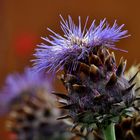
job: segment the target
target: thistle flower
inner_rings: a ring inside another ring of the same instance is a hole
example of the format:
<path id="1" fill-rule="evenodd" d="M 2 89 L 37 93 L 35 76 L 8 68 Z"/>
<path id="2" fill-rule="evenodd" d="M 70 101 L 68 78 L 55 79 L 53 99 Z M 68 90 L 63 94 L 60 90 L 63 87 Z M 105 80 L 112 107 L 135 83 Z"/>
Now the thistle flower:
<path id="1" fill-rule="evenodd" d="M 119 124 L 116 125 L 116 132 L 117 140 L 123 140 L 121 139 L 128 140 L 139 140 L 140 138 L 139 132 L 140 130 L 140 111 L 139 113 L 140 107 L 140 103 L 138 99 L 135 103 L 135 107 L 137 107 L 137 111 L 134 116 L 135 117 L 124 117 L 120 120 Z M 133 80 L 132 84 L 133 83 L 137 83 L 136 88 L 136 96 L 140 97 L 140 83 L 139 85 L 140 81 L 140 77 L 139 72 L 140 65 L 138 64 L 136 65 L 132 65 L 125 74 L 125 76 L 127 79 L 131 79 L 131 81 Z"/>
<path id="2" fill-rule="evenodd" d="M 126 61 L 122 58 L 121 58 L 119 66 L 116 65 L 114 53 L 110 54 L 108 50 L 104 47 L 94 47 L 93 51 L 89 57 L 86 61 L 79 62 L 78 68 L 73 73 L 69 73 L 66 69 L 64 74 L 61 79 L 68 92 L 68 96 L 61 96 L 63 94 L 53 93 L 63 98 L 67 101 L 67 105 L 61 108 L 70 110 L 68 116 L 73 119 L 75 124 L 74 127 L 82 123 L 82 131 L 84 128 L 91 129 L 95 123 L 99 128 L 105 127 L 112 122 L 118 122 L 119 116 L 122 115 L 128 115 L 130 111 L 134 111 L 132 107 L 133 102 L 135 99 L 135 94 L 134 85 L 136 84 L 131 84 L 132 80 L 127 81 L 123 74 L 125 70 L 126 65 Z M 88 64 L 85 62 L 89 62 Z"/>
<path id="3" fill-rule="evenodd" d="M 53 95 L 49 94 L 50 88 L 50 84 L 44 76 L 37 73 L 33 73 L 33 72 L 30 68 L 26 69 L 25 70 L 24 74 L 14 74 L 9 76 L 6 80 L 6 84 L 3 90 L 1 95 L 4 97 L 0 99 L 1 101 L 4 100 L 4 104 L 8 109 L 9 113 L 8 114 L 8 119 L 6 125 L 6 126 L 10 132 L 16 133 L 17 137 L 18 140 L 37 140 L 42 139 L 42 140 L 46 139 L 48 140 L 67 139 L 70 137 L 69 133 L 65 132 L 68 127 L 68 126 L 61 122 L 57 122 L 56 119 L 61 113 L 60 112 L 56 107 L 55 109 L 55 101 Z"/>
<path id="4" fill-rule="evenodd" d="M 6 110 L 8 109 L 7 106 L 12 100 L 16 98 L 22 96 L 20 95 L 25 95 L 21 93 L 24 93 L 29 92 L 34 95 L 38 89 L 45 89 L 49 92 L 51 88 L 49 84 L 45 78 L 44 79 L 43 75 L 39 74 L 33 72 L 32 69 L 28 68 L 26 68 L 24 73 L 22 74 L 17 73 L 9 75 L 6 79 L 5 86 L 4 86 L 2 91 L 0 95 L 1 95 L 1 105 L 6 106 L 4 107 L 7 107 L 2 109 Z"/>
<path id="5" fill-rule="evenodd" d="M 64 32 L 64 35 L 62 36 L 56 33 L 50 29 L 47 29 L 54 35 L 50 35 L 51 40 L 47 37 L 42 39 L 46 41 L 47 44 L 42 44 L 37 46 L 39 47 L 36 49 L 36 53 L 34 54 L 36 58 L 34 61 L 34 67 L 36 71 L 46 70 L 47 69 L 50 71 L 56 72 L 57 71 L 64 68 L 65 64 L 69 63 L 73 63 L 69 67 L 69 69 L 75 69 L 79 60 L 82 60 L 87 59 L 85 58 L 89 56 L 89 54 L 95 46 L 104 46 L 108 48 L 116 49 L 117 50 L 122 50 L 115 47 L 114 48 L 114 43 L 118 41 L 123 38 L 130 36 L 128 35 L 127 34 L 127 30 L 122 31 L 124 24 L 120 26 L 117 25 L 116 20 L 113 25 L 114 26 L 110 26 L 107 22 L 106 19 L 100 21 L 99 25 L 95 26 L 95 19 L 92 23 L 88 30 L 87 27 L 88 17 L 85 23 L 83 30 L 81 24 L 81 19 L 79 16 L 79 21 L 78 25 L 75 25 L 71 17 L 69 15 L 68 20 L 64 20 L 62 16 L 61 17 L 62 21 L 60 22 L 62 31 Z"/>
<path id="6" fill-rule="evenodd" d="M 135 90 L 133 82 L 135 76 L 128 80 L 126 78 L 124 75 L 126 65 L 126 61 L 122 57 L 118 66 L 116 63 L 114 52 L 110 53 L 108 48 L 114 49 L 118 49 L 114 45 L 119 39 L 127 37 L 127 31 L 121 31 L 123 26 L 117 27 L 116 21 L 112 27 L 110 27 L 106 20 L 101 21 L 99 25 L 95 27 L 95 20 L 87 31 L 86 27 L 86 23 L 82 32 L 81 26 L 81 22 L 80 17 L 78 26 L 75 25 L 70 16 L 67 22 L 62 17 L 61 27 L 64 32 L 64 36 L 63 37 L 49 29 L 55 36 L 50 36 L 53 40 L 47 38 L 43 38 L 51 45 L 47 45 L 43 44 L 39 46 L 42 48 L 37 49 L 35 56 L 38 58 L 35 60 L 35 68 L 38 70 L 45 70 L 56 71 L 60 69 L 64 69 L 64 73 L 60 78 L 65 87 L 67 91 L 67 94 L 60 93 L 54 92 L 54 94 L 58 96 L 64 100 L 63 102 L 59 102 L 65 105 L 60 108 L 68 110 L 68 115 L 58 118 L 61 119 L 71 118 L 73 121 L 73 126 L 72 131 L 76 127 L 80 125 L 81 129 L 80 128 L 81 133 L 86 129 L 87 133 L 89 133 L 96 127 L 103 130 L 106 140 L 115 140 L 115 136 L 114 123 L 118 123 L 120 116 L 132 116 L 135 111 L 135 107 L 134 102 L 137 98 L 135 94 Z"/>

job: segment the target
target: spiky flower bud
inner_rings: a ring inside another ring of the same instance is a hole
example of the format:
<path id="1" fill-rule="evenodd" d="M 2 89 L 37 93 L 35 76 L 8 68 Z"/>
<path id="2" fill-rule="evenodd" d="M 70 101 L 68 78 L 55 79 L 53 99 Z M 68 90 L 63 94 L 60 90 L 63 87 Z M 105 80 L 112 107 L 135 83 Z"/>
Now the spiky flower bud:
<path id="1" fill-rule="evenodd" d="M 6 122 L 6 126 L 9 131 L 16 134 L 17 138 L 17 140 L 48 140 L 67 139 L 71 136 L 66 131 L 69 127 L 63 123 L 56 120 L 59 115 L 60 115 L 60 111 L 55 107 L 55 101 L 53 95 L 49 94 L 50 89 L 50 85 L 45 77 L 44 76 L 37 73 L 33 73 L 31 69 L 26 69 L 24 74 L 23 75 L 17 74 L 11 75 L 7 78 L 6 83 L 6 85 L 3 90 L 1 96 L 4 98 L 0 101 L 5 100 L 4 104 L 7 108 L 8 112 L 8 119 Z"/>
<path id="2" fill-rule="evenodd" d="M 67 101 L 67 105 L 62 107 L 69 110 L 69 114 L 73 119 L 76 125 L 82 123 L 83 127 L 90 128 L 94 123 L 99 127 L 104 127 L 111 122 L 117 121 L 118 117 L 126 113 L 128 108 L 131 107 L 133 102 L 135 98 L 134 90 L 133 88 L 135 84 L 130 84 L 125 78 L 123 74 L 126 66 L 126 61 L 122 58 L 121 58 L 119 66 L 116 65 L 114 54 L 110 54 L 108 50 L 104 47 L 95 47 L 87 59 L 87 60 L 79 62 L 76 70 L 70 72 L 65 68 L 65 73 L 61 78 L 68 92 L 67 98 L 65 98 Z M 55 94 L 61 97 L 61 94 Z"/>
<path id="3" fill-rule="evenodd" d="M 116 125 L 116 132 L 117 140 L 123 140 L 121 139 L 128 140 L 139 140 L 140 138 L 139 132 L 140 130 L 140 111 L 139 113 L 140 106 L 140 102 L 138 99 L 135 103 L 135 107 L 137 108 L 137 112 L 134 115 L 134 117 L 124 117 L 120 120 L 119 124 Z M 132 80 L 128 80 L 132 83 L 137 83 L 136 88 L 136 96 L 139 97 L 140 95 L 140 78 L 139 71 L 140 66 L 139 64 L 137 65 L 132 65 L 129 69 L 125 74 L 126 79 L 130 79 Z"/>
<path id="4" fill-rule="evenodd" d="M 121 124 L 120 122 L 117 126 L 116 124 L 116 134 L 117 140 L 139 140 L 140 138 L 140 132 L 139 134 L 140 128 L 140 115 L 138 114 L 134 114 L 136 115 L 132 118 L 131 117 L 123 118 L 122 117 Z"/>
<path id="5" fill-rule="evenodd" d="M 54 40 L 44 38 L 50 45 L 43 44 L 38 47 L 41 47 L 37 49 L 35 55 L 37 57 L 34 68 L 38 71 L 39 70 L 47 70 L 56 71 L 62 69 L 64 70 L 64 74 L 60 78 L 67 90 L 68 94 L 53 93 L 58 96 L 64 100 L 65 105 L 60 108 L 68 110 L 69 114 L 61 118 L 63 119 L 70 117 L 73 121 L 74 124 L 73 129 L 80 124 L 81 126 L 81 133 L 86 127 L 87 132 L 92 131 L 95 125 L 100 128 L 105 128 L 112 122 L 118 122 L 120 115 L 130 115 L 134 110 L 132 106 L 135 99 L 135 92 L 134 88 L 135 84 L 133 84 L 128 80 L 124 77 L 124 73 L 126 65 L 126 61 L 122 57 L 118 66 L 116 62 L 114 53 L 110 53 L 108 48 L 121 50 L 114 47 L 114 43 L 120 39 L 129 36 L 126 35 L 127 31 L 122 31 L 123 24 L 119 28 L 116 21 L 112 27 L 110 27 L 106 20 L 101 21 L 99 25 L 95 27 L 95 20 L 87 31 L 86 27 L 86 23 L 82 32 L 80 17 L 79 20 L 79 24 L 77 27 L 72 20 L 70 16 L 67 22 L 62 17 L 61 27 L 64 32 L 64 36 L 60 36 L 51 30 L 50 31 L 55 35 L 50 37 Z"/>

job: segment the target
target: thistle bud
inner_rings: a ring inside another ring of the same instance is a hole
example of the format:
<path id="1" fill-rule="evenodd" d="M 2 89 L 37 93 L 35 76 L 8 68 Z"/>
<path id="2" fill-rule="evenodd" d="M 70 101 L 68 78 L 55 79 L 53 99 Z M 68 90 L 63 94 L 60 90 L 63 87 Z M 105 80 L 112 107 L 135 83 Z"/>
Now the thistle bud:
<path id="1" fill-rule="evenodd" d="M 48 80 L 43 75 L 36 73 L 32 73 L 34 72 L 30 69 L 26 69 L 24 74 L 20 75 L 21 74 L 14 74 L 9 76 L 6 80 L 6 84 L 2 92 L 1 97 L 2 95 L 1 101 L 3 105 L 7 111 L 8 115 L 8 118 L 6 122 L 6 128 L 11 132 L 15 134 L 16 134 L 17 140 L 50 140 L 57 140 L 58 138 L 63 140 L 68 139 L 72 137 L 69 132 L 67 132 L 69 126 L 65 124 L 61 121 L 58 122 L 56 119 L 62 113 L 56 108 L 55 99 L 52 94 L 49 94 L 50 88 L 50 84 Z"/>
<path id="2" fill-rule="evenodd" d="M 114 44 L 118 41 L 123 38 L 128 37 L 126 30 L 122 31 L 124 25 L 118 26 L 116 20 L 111 27 L 106 21 L 106 19 L 100 21 L 98 26 L 95 25 L 95 19 L 92 23 L 88 30 L 87 27 L 87 19 L 82 31 L 81 18 L 79 17 L 79 22 L 76 26 L 69 15 L 68 20 L 64 20 L 62 17 L 61 27 L 64 33 L 64 37 L 58 34 L 49 29 L 54 36 L 50 36 L 52 39 L 46 38 L 42 38 L 49 44 L 41 44 L 36 50 L 34 64 L 34 70 L 39 71 L 45 70 L 48 71 L 56 72 L 63 69 L 64 73 L 61 77 L 61 80 L 67 90 L 67 94 L 59 93 L 53 93 L 63 99 L 66 105 L 59 107 L 68 111 L 68 114 L 61 119 L 69 117 L 73 120 L 73 126 L 72 130 L 81 124 L 81 133 L 86 129 L 88 133 L 96 127 L 105 129 L 109 124 L 118 122 L 120 116 L 125 116 L 132 115 L 134 111 L 133 103 L 136 99 L 135 92 L 135 83 L 132 83 L 127 80 L 124 75 L 125 70 L 127 61 L 122 57 L 118 65 L 116 62 L 114 53 L 110 53 L 109 49 L 119 50 L 123 51 L 122 49 L 116 48 Z"/>
<path id="3" fill-rule="evenodd" d="M 127 115 L 127 112 L 134 111 L 132 107 L 133 102 L 135 99 L 135 92 L 134 88 L 135 84 L 130 84 L 128 80 L 124 77 L 124 73 L 126 65 L 126 61 L 122 57 L 118 66 L 115 61 L 114 55 L 110 54 L 108 50 L 104 47 L 100 47 L 93 49 L 90 56 L 85 62 L 80 60 L 76 70 L 70 72 L 66 68 L 63 77 L 64 77 L 63 82 L 68 92 L 66 99 L 67 105 L 60 107 L 69 111 L 69 114 L 73 119 L 76 124 L 82 124 L 84 128 L 90 128 L 95 124 L 99 127 L 106 127 L 109 123 L 114 122 L 118 122 L 120 115 Z M 100 60 L 100 54 L 101 50 L 108 53 L 104 53 L 105 60 Z M 95 56 L 99 61 L 90 61 L 91 59 L 95 60 Z M 71 79 L 75 76 L 75 80 Z M 62 95 L 60 96 L 64 99 Z"/>

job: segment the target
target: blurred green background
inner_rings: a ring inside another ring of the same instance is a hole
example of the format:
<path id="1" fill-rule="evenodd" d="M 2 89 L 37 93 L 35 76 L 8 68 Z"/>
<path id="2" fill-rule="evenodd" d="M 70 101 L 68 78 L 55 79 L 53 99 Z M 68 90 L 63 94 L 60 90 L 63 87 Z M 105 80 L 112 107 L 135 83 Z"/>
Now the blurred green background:
<path id="1" fill-rule="evenodd" d="M 46 28 L 48 27 L 52 29 L 57 32 L 61 33 L 59 25 L 60 19 L 59 15 L 61 14 L 65 18 L 67 18 L 67 15 L 71 15 L 75 22 L 77 23 L 77 17 L 81 16 L 83 23 L 88 15 L 90 17 L 89 24 L 94 19 L 96 19 L 98 24 L 100 19 L 107 18 L 108 22 L 112 24 L 116 18 L 119 24 L 125 24 L 125 29 L 127 29 L 132 36 L 117 43 L 117 47 L 128 50 L 128 53 L 114 51 L 118 60 L 123 55 L 128 61 L 127 69 L 135 62 L 140 62 L 140 7 L 140 0 L 134 0 L 133 1 L 127 0 L 68 0 L 9 0 L 0 0 L 0 87 L 2 87 L 4 82 L 5 77 L 10 73 L 16 71 L 21 71 L 28 65 L 32 66 L 30 60 L 33 59 L 32 55 L 37 43 L 38 45 L 41 41 L 40 37 L 50 35 Z M 8 140 L 9 133 L 6 132 L 4 125 L 6 116 L 0 117 L 0 140 Z M 61 87 L 55 86 L 57 89 Z"/>

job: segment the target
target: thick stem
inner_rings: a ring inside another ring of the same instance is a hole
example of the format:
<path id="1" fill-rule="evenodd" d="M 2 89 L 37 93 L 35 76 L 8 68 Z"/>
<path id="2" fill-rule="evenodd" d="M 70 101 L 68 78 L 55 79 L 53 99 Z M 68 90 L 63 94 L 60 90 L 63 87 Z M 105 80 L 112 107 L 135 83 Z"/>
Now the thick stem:
<path id="1" fill-rule="evenodd" d="M 104 129 L 103 128 L 104 139 L 107 140 L 116 140 L 115 133 L 114 123 L 112 123 L 109 125 Z"/>

